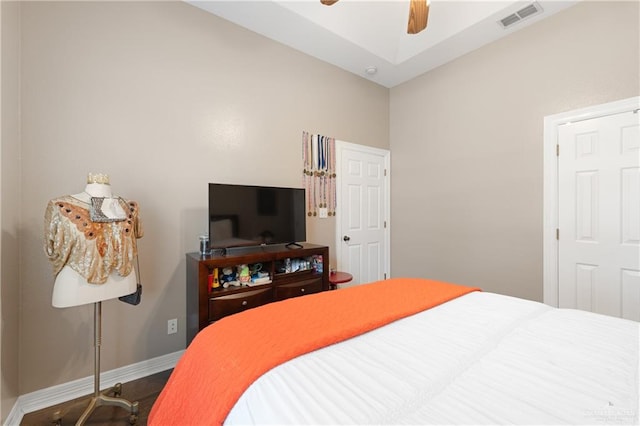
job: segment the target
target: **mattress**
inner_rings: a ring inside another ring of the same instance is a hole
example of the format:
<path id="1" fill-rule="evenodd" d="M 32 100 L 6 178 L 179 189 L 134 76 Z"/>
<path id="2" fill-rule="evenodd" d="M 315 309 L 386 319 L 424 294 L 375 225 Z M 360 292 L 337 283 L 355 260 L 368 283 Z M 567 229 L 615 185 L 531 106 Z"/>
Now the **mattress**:
<path id="1" fill-rule="evenodd" d="M 486 292 L 473 292 L 443 304 L 342 342 L 302 355 L 267 372 L 246 389 L 226 418 L 225 425 L 272 424 L 308 425 L 326 424 L 638 424 L 640 323 L 576 310 L 558 309 L 539 303 Z"/>

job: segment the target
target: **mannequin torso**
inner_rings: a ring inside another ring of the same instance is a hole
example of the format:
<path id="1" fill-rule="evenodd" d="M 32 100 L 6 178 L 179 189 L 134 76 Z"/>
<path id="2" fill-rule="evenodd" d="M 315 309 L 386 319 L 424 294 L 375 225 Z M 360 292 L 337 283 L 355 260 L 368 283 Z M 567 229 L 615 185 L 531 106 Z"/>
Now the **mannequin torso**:
<path id="1" fill-rule="evenodd" d="M 89 282 L 80 274 L 66 264 L 56 275 L 54 285 L 52 299 L 52 306 L 61 308 L 98 302 L 130 294 L 136 291 L 137 283 L 136 276 L 133 271 L 124 277 L 116 271 L 111 272 L 104 283 L 94 284 Z M 112 197 L 111 188 L 108 183 L 93 183 L 89 182 L 83 193 L 75 194 L 70 197 L 86 204 L 88 210 L 92 197 Z"/>
<path id="2" fill-rule="evenodd" d="M 61 308 L 82 305 L 107 300 L 134 293 L 136 290 L 136 279 L 133 273 L 125 277 L 120 276 L 116 273 L 111 273 L 107 281 L 103 284 L 90 284 L 83 277 L 68 266 L 65 266 L 58 274 L 55 279 L 52 300 L 53 307 Z"/>

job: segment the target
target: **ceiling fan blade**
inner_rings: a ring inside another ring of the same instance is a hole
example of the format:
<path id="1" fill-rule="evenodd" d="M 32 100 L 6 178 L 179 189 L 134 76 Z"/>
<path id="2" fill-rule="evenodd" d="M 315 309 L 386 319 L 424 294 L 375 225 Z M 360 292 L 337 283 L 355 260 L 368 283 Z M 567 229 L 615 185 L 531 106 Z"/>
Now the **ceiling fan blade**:
<path id="1" fill-rule="evenodd" d="M 426 28 L 428 19 L 429 8 L 427 0 L 411 0 L 410 5 L 409 17 L 407 31 L 408 34 L 416 34 Z"/>
<path id="2" fill-rule="evenodd" d="M 331 6 L 339 0 L 320 0 L 323 5 Z"/>

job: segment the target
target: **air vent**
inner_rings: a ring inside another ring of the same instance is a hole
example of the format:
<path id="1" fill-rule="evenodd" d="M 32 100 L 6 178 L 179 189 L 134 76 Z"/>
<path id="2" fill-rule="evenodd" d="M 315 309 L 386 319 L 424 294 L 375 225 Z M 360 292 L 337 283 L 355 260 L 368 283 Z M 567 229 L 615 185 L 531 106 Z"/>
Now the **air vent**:
<path id="1" fill-rule="evenodd" d="M 540 13 L 542 12 L 542 7 L 536 2 L 534 2 L 515 12 L 499 20 L 498 23 L 504 28 L 509 27 L 525 19 Z"/>

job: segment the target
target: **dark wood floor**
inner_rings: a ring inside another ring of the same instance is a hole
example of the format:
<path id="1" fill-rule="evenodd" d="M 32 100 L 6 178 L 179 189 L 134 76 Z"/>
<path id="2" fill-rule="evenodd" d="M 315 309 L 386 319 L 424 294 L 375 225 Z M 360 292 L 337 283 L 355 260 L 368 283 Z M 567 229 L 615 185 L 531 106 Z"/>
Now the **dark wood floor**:
<path id="1" fill-rule="evenodd" d="M 168 370 L 143 378 L 122 384 L 122 397 L 130 401 L 139 401 L 139 413 L 136 425 L 143 426 L 147 424 L 148 415 L 155 401 L 166 382 L 172 370 Z M 58 410 L 63 411 L 62 425 L 74 425 L 84 411 L 88 404 L 88 399 L 91 395 L 27 414 L 23 418 L 21 424 L 30 426 L 53 425 L 53 413 Z M 109 406 L 101 406 L 94 411 L 85 424 L 94 426 L 109 425 L 129 425 L 129 412 L 122 408 Z"/>

